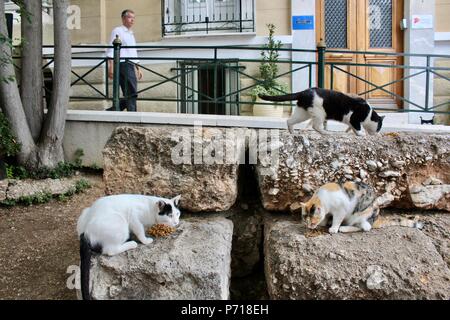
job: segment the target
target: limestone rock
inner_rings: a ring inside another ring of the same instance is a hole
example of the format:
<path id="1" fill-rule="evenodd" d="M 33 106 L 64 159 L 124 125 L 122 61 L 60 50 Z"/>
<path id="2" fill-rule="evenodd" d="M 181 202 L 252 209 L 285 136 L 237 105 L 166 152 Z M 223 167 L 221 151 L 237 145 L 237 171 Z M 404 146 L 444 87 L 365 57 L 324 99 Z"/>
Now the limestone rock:
<path id="1" fill-rule="evenodd" d="M 285 131 L 281 131 L 279 138 L 281 146 L 278 151 L 278 162 L 257 161 L 256 170 L 263 205 L 266 210 L 287 211 L 292 203 L 307 201 L 320 186 L 328 182 L 363 181 L 374 187 L 379 197 L 388 190 L 394 197 L 390 207 L 403 208 L 420 208 L 446 210 L 450 212 L 448 185 L 450 185 L 450 149 L 448 145 L 450 134 L 431 134 L 401 133 L 359 137 L 348 133 L 334 133 L 330 135 L 321 135 L 312 131 L 304 131 L 292 135 Z M 294 161 L 297 163 L 295 179 L 285 173 L 286 167 Z M 410 190 L 416 186 L 420 186 L 416 196 L 411 196 Z M 425 195 L 431 193 L 428 201 Z M 303 143 L 306 138 L 308 142 L 307 146 Z M 274 187 L 278 192 L 274 193 Z"/>
<path id="2" fill-rule="evenodd" d="M 33 196 L 38 194 L 47 193 L 54 195 L 61 195 L 73 190 L 75 186 L 78 179 L 74 178 L 52 179 L 48 178 L 43 180 L 8 180 L 9 184 L 7 187 L 6 199 L 11 200 L 19 200 L 20 198 Z M 1 200 L 1 194 L 0 197 Z"/>
<path id="3" fill-rule="evenodd" d="M 366 161 L 366 162 L 368 170 L 372 171 L 376 171 L 378 167 L 376 162 L 371 160 L 370 160 Z"/>
<path id="4" fill-rule="evenodd" d="M 132 193 L 171 197 L 181 194 L 181 208 L 194 212 L 209 211 L 226 211 L 234 204 L 237 197 L 237 177 L 239 163 L 245 153 L 245 140 L 241 143 L 240 137 L 245 135 L 240 133 L 243 129 L 222 129 L 212 128 L 194 129 L 190 127 L 121 127 L 117 128 L 108 142 L 103 152 L 104 162 L 104 178 L 107 194 Z"/>
<path id="5" fill-rule="evenodd" d="M 411 192 L 410 196 L 413 203 L 415 207 L 425 209 L 439 208 L 438 209 L 450 211 L 450 184 L 445 185 L 437 185 L 415 186 L 411 189 L 415 192 Z"/>
<path id="6" fill-rule="evenodd" d="M 400 177 L 400 172 L 396 171 L 384 171 L 384 172 L 379 173 L 380 177 L 386 178 L 391 177 Z"/>
<path id="7" fill-rule="evenodd" d="M 420 219 L 424 224 L 423 232 L 431 239 L 437 250 L 446 262 L 448 267 L 450 268 L 450 215 L 446 214 L 435 213 L 431 215 L 423 215 Z"/>
<path id="8" fill-rule="evenodd" d="M 128 300 L 135 299 L 158 300 L 177 300 L 181 299 L 194 300 L 229 299 L 231 251 L 233 225 L 230 220 L 221 217 L 200 219 L 190 218 L 182 221 L 176 232 L 165 238 L 157 238 L 149 245 L 139 244 L 137 248 L 112 257 L 104 255 L 98 255 L 92 258 L 91 275 L 91 293 L 93 299 L 104 300 Z"/>
<path id="9" fill-rule="evenodd" d="M 305 229 L 301 222 L 285 221 L 272 221 L 265 225 L 265 271 L 270 299 L 450 299 L 450 270 L 437 251 L 430 239 L 417 229 L 394 227 L 350 234 L 322 235 L 315 237 L 305 237 Z"/>

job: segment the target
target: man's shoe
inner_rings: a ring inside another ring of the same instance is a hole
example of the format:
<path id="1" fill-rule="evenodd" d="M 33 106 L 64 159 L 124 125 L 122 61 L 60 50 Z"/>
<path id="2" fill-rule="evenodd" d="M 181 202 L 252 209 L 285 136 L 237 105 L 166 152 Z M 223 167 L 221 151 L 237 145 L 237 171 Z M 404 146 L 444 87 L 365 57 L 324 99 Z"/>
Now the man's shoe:
<path id="1" fill-rule="evenodd" d="M 115 111 L 114 107 L 111 107 L 104 110 L 105 111 Z"/>

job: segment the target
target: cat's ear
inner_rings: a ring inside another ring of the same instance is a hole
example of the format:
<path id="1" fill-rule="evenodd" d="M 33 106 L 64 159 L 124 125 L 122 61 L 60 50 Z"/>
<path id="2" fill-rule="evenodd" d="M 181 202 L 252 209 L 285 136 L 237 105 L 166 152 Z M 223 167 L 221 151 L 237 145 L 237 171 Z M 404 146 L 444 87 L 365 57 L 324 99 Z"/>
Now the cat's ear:
<path id="1" fill-rule="evenodd" d="M 172 200 L 176 207 L 177 206 L 179 205 L 179 200 L 180 202 L 181 195 L 179 195 L 174 198 Z"/>
<path id="2" fill-rule="evenodd" d="M 159 211 L 163 210 L 163 208 L 164 208 L 166 204 L 163 200 L 159 200 L 157 204 Z"/>
<path id="3" fill-rule="evenodd" d="M 382 122 L 384 120 L 386 116 L 380 116 Z"/>

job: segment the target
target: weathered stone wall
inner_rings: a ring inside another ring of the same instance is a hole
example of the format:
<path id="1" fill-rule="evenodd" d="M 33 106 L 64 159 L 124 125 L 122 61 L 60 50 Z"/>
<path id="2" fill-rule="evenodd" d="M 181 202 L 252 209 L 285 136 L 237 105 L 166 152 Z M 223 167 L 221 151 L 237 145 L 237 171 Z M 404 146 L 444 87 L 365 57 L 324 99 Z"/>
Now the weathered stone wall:
<path id="1" fill-rule="evenodd" d="M 325 136 L 305 130 L 292 136 L 283 130 L 280 135 L 279 163 L 275 167 L 271 162 L 260 161 L 257 167 L 258 176 L 264 209 L 280 211 L 288 210 L 291 204 L 309 199 L 313 192 L 325 183 L 351 180 L 362 181 L 374 186 L 379 195 L 389 192 L 395 197 L 392 207 L 407 208 L 437 209 L 450 211 L 450 136 L 446 134 L 435 134 L 391 133 L 373 136 L 359 137 L 349 134 L 339 133 Z M 267 174 L 268 169 L 272 174 Z"/>
<path id="2" fill-rule="evenodd" d="M 133 193 L 154 194 L 169 197 L 182 193 L 182 208 L 194 212 L 221 212 L 215 215 L 202 215 L 184 220 L 181 229 L 170 237 L 111 258 L 96 257 L 93 266 L 93 297 L 99 299 L 228 299 L 229 274 L 231 270 L 235 281 L 256 288 L 264 288 L 254 271 L 264 263 L 265 279 L 269 299 L 450 299 L 450 282 L 448 228 L 450 218 L 448 214 L 420 216 L 424 229 L 389 227 L 362 233 L 330 235 L 325 231 L 311 236 L 295 216 L 277 212 L 288 210 L 293 203 L 307 200 L 319 186 L 327 182 L 350 180 L 363 181 L 373 186 L 379 194 L 390 194 L 394 199 L 390 207 L 450 211 L 450 147 L 448 134 L 393 133 L 364 137 L 340 133 L 324 136 L 311 131 L 301 131 L 293 136 L 282 130 L 279 137 L 256 130 L 243 129 L 228 137 L 224 129 L 176 127 L 153 127 L 141 128 L 121 127 L 116 129 L 104 151 L 104 175 L 107 193 Z M 247 165 L 238 182 L 238 166 L 245 149 L 258 160 L 254 171 Z M 222 154 L 226 145 L 234 149 L 236 158 Z M 184 164 L 173 158 L 174 154 L 186 156 Z M 244 189 L 260 190 L 261 204 L 256 193 Z M 235 285 L 240 298 L 245 290 Z M 278 150 L 278 163 L 270 155 Z M 221 163 L 218 159 L 224 157 L 234 161 Z M 244 143 L 235 136 L 250 138 Z M 229 219 L 217 218 L 218 214 Z"/>

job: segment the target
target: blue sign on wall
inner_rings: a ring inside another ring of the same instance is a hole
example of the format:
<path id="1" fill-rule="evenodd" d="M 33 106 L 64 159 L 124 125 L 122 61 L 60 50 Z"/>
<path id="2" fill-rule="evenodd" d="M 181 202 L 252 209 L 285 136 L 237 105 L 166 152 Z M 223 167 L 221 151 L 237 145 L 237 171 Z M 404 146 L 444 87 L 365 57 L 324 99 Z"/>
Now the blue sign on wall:
<path id="1" fill-rule="evenodd" d="M 293 30 L 314 30 L 314 16 L 293 16 L 292 19 L 292 26 Z"/>

